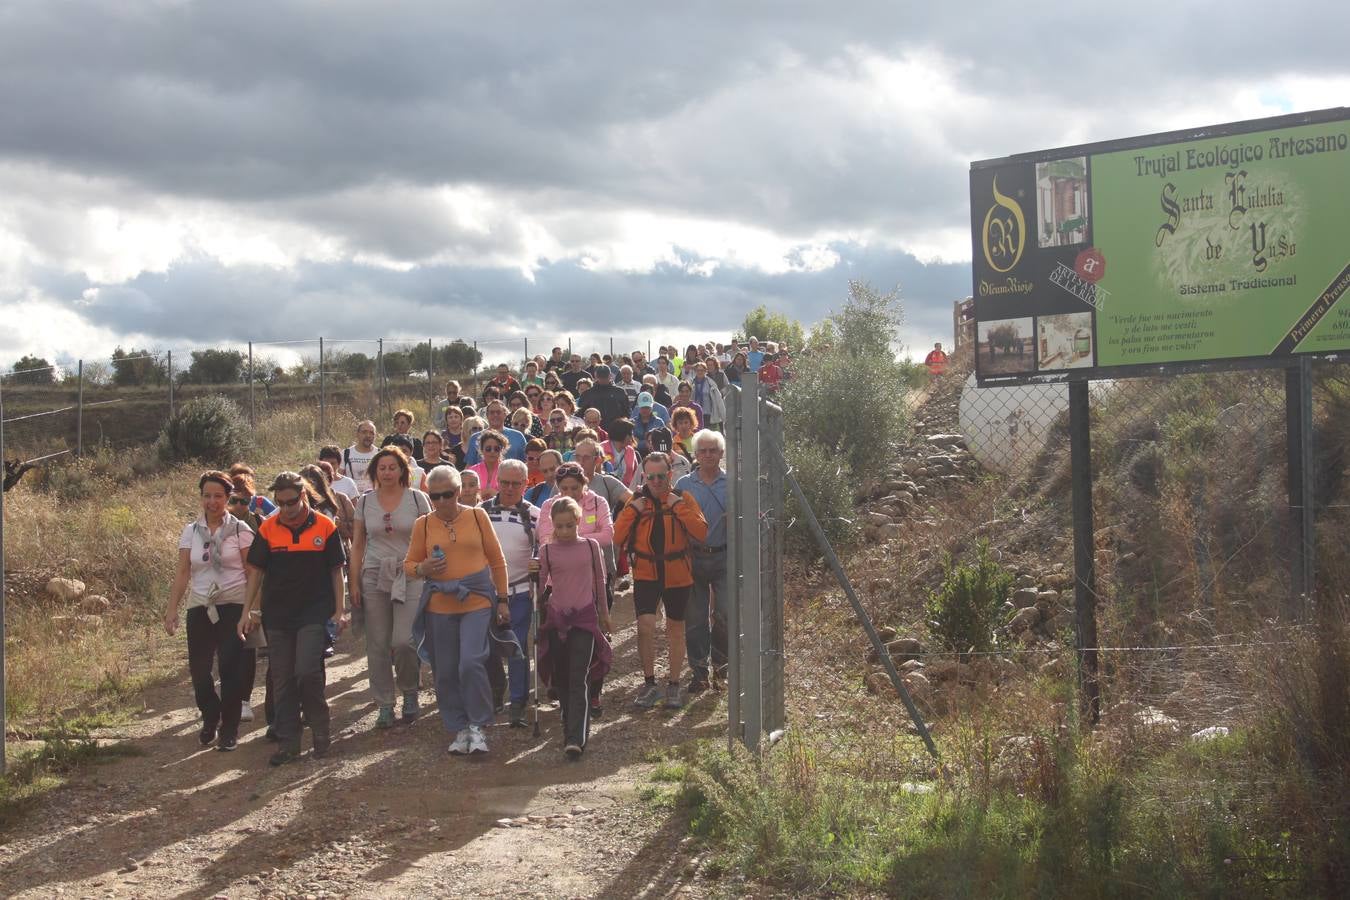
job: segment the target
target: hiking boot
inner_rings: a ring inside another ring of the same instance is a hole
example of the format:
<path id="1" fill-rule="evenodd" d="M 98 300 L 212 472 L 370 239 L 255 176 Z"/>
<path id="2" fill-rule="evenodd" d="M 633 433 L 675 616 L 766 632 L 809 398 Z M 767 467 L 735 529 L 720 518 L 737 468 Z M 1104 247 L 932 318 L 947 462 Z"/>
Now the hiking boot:
<path id="1" fill-rule="evenodd" d="M 477 725 L 470 725 L 468 729 L 468 749 L 470 754 L 484 754 L 488 753 L 488 746 L 485 734 L 482 727 Z"/>
<path id="2" fill-rule="evenodd" d="M 280 749 L 269 758 L 269 764 L 274 767 L 278 767 L 294 761 L 298 759 L 300 755 L 298 750 Z"/>
<path id="3" fill-rule="evenodd" d="M 511 727 L 516 728 L 522 728 L 526 727 L 526 705 L 525 701 L 512 701 L 510 705 L 509 722 Z"/>
<path id="4" fill-rule="evenodd" d="M 467 728 L 457 733 L 456 737 L 448 747 L 448 752 L 453 755 L 467 755 L 469 752 L 469 745 L 470 739 L 468 730 Z"/>
<path id="5" fill-rule="evenodd" d="M 249 702 L 243 701 L 241 705 L 240 721 L 245 722 L 250 722 L 254 720 L 254 713 Z"/>
<path id="6" fill-rule="evenodd" d="M 597 695 L 590 699 L 590 718 L 593 720 L 599 720 L 603 718 L 604 708 L 600 699 Z"/>
<path id="7" fill-rule="evenodd" d="M 331 738 L 327 737 L 320 737 L 316 735 L 313 740 L 313 744 L 311 754 L 314 759 L 323 759 L 328 753 L 331 746 Z"/>
<path id="8" fill-rule="evenodd" d="M 199 733 L 199 743 L 203 746 L 208 746 L 215 740 L 218 725 L 214 723 L 210 724 L 203 724 Z"/>
<path id="9" fill-rule="evenodd" d="M 681 687 L 677 682 L 672 682 L 667 684 L 665 692 L 664 703 L 665 708 L 671 710 L 677 710 L 682 708 L 684 704 L 681 692 Z"/>
<path id="10" fill-rule="evenodd" d="M 654 683 L 650 684 L 644 684 L 640 690 L 635 700 L 635 705 L 642 708 L 652 708 L 656 706 L 661 702 L 663 694 L 661 687 L 657 684 Z"/>
<path id="11" fill-rule="evenodd" d="M 696 695 L 701 693 L 709 688 L 709 682 L 706 673 L 695 671 L 692 675 L 689 683 L 686 689 L 689 695 Z"/>
<path id="12" fill-rule="evenodd" d="M 378 729 L 385 729 L 392 728 L 395 723 L 394 709 L 392 705 L 381 705 L 377 717 L 374 727 Z"/>
<path id="13" fill-rule="evenodd" d="M 279 738 L 274 728 L 269 725 L 264 734 L 264 740 L 271 742 L 277 742 Z"/>
<path id="14" fill-rule="evenodd" d="M 565 746 L 564 751 L 565 755 L 571 760 L 579 760 L 584 749 L 577 743 L 569 743 Z"/>
<path id="15" fill-rule="evenodd" d="M 220 752 L 231 752 L 237 749 L 237 737 L 221 735 L 216 746 L 216 750 Z"/>
<path id="16" fill-rule="evenodd" d="M 404 723 L 411 723 L 417 719 L 420 714 L 420 708 L 418 692 L 415 690 L 403 692 L 401 718 Z"/>

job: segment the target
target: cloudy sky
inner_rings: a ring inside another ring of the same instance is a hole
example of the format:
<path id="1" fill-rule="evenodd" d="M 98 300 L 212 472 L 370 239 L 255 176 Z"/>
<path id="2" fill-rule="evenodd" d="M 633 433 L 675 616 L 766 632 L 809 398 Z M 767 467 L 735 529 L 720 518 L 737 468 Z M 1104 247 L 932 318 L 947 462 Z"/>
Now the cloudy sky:
<path id="1" fill-rule="evenodd" d="M 491 340 L 525 337 L 541 349 L 561 335 L 598 346 L 727 334 L 760 302 L 810 323 L 841 303 L 851 278 L 902 291 L 912 348 L 949 338 L 951 300 L 969 293 L 967 171 L 971 160 L 1092 140 L 1340 105 L 1350 99 L 1350 5 L 1335 2 L 1062 4 L 714 2 L 425 3 L 4 0 L 0 15 L 0 365 L 29 352 L 55 359 L 105 356 L 116 344 L 181 349 L 247 340 L 405 336 Z"/>

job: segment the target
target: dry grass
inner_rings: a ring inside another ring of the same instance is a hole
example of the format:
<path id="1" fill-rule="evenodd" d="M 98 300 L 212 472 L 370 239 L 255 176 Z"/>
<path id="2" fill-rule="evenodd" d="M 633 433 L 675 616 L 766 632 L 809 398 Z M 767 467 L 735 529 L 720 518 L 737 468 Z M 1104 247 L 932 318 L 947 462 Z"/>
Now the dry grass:
<path id="1" fill-rule="evenodd" d="M 176 544 L 183 525 L 197 514 L 197 466 L 183 466 L 151 475 L 143 453 L 129 451 L 118 454 L 103 452 L 71 465 L 51 468 L 5 495 L 8 620 L 6 713 L 11 730 L 31 733 L 65 717 L 128 704 L 148 682 L 179 669 L 182 636 L 170 640 L 160 624 L 176 562 Z M 289 410 L 260 421 L 252 459 L 262 485 L 278 470 L 293 469 L 315 457 L 316 444 L 306 411 Z M 113 606 L 96 631 L 68 636 L 52 622 L 54 616 L 75 614 L 44 593 L 47 580 L 58 575 L 82 580 L 90 593 L 107 597 Z"/>

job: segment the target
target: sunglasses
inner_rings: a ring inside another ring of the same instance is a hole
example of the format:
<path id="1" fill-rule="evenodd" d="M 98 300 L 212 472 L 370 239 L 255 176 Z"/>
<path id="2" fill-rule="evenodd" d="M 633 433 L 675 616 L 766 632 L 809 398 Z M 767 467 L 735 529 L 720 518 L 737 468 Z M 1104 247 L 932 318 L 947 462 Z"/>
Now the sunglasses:
<path id="1" fill-rule="evenodd" d="M 524 485 L 525 481 L 515 480 L 505 480 L 499 479 L 498 481 L 499 487 L 519 487 Z"/>
<path id="2" fill-rule="evenodd" d="M 290 509 L 301 503 L 301 497 L 297 497 L 290 500 L 284 500 L 277 498 L 275 501 L 279 507 Z"/>
<path id="3" fill-rule="evenodd" d="M 247 505 L 249 501 L 249 498 L 240 497 L 230 497 L 227 504 L 231 506 L 243 505 Z"/>
<path id="4" fill-rule="evenodd" d="M 550 424 L 566 424 L 566 419 L 561 417 L 556 418 L 550 418 Z"/>
<path id="5" fill-rule="evenodd" d="M 668 481 L 670 477 L 668 473 L 660 473 L 656 474 L 650 474 L 646 475 L 646 481 L 663 482 Z"/>
<path id="6" fill-rule="evenodd" d="M 210 539 L 204 543 L 203 552 L 201 558 L 201 562 L 209 562 L 213 543 Z"/>
<path id="7" fill-rule="evenodd" d="M 391 513 L 385 512 L 383 516 L 384 529 L 386 533 L 393 533 L 392 517 Z"/>
<path id="8" fill-rule="evenodd" d="M 428 492 L 428 496 L 433 502 L 452 499 L 457 495 L 458 491 L 453 489 L 452 490 L 441 492 Z"/>
<path id="9" fill-rule="evenodd" d="M 486 446 L 482 447 L 482 453 L 498 453 L 502 452 L 503 447 L 496 445 Z"/>

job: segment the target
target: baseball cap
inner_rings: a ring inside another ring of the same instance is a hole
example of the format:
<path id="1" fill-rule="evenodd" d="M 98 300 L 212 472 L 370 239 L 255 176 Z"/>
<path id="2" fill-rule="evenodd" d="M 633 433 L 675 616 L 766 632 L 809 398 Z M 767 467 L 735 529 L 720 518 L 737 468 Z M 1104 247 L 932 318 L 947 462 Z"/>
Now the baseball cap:
<path id="1" fill-rule="evenodd" d="M 640 408 L 650 408 L 654 407 L 654 399 L 650 393 L 642 392 L 638 394 L 637 406 Z"/>

